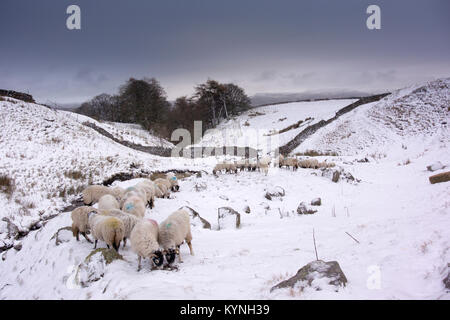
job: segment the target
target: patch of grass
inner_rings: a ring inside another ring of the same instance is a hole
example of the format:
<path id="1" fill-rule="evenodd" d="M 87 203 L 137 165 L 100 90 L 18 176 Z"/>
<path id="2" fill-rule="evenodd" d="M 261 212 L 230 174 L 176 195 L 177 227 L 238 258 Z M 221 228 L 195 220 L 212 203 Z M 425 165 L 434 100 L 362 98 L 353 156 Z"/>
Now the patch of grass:
<path id="1" fill-rule="evenodd" d="M 58 137 L 52 137 L 51 140 L 52 142 L 57 144 L 62 142 L 62 140 Z"/>
<path id="2" fill-rule="evenodd" d="M 0 96 L 0 101 L 4 101 L 6 100 L 2 97 L 4 96 Z"/>
<path id="3" fill-rule="evenodd" d="M 14 180 L 6 175 L 0 175 L 0 192 L 2 192 L 6 194 L 7 196 L 11 196 L 15 189 L 15 185 Z"/>
<path id="4" fill-rule="evenodd" d="M 81 171 L 75 170 L 64 171 L 64 176 L 66 176 L 66 177 L 74 180 L 78 180 L 85 179 L 85 176 Z"/>

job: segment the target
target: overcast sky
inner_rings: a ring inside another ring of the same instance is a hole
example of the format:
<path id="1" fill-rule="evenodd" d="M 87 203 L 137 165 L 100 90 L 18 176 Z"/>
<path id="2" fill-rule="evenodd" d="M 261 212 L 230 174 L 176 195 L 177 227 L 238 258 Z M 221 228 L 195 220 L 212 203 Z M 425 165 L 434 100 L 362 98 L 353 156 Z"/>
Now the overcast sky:
<path id="1" fill-rule="evenodd" d="M 54 101 L 64 103 L 85 101 L 102 92 L 113 93 L 130 77 L 155 77 L 161 82 L 170 99 L 192 94 L 194 86 L 211 78 L 224 82 L 234 82 L 243 87 L 249 95 L 264 92 L 292 92 L 342 90 L 379 91 L 437 78 L 450 76 L 450 0 L 367 1 L 363 0 L 328 1 L 318 0 L 226 0 L 139 0 L 120 1 L 104 0 L 73 1 L 57 0 L 0 0 L 0 88 L 29 92 L 40 102 Z M 66 25 L 66 9 L 72 3 L 81 7 L 81 30 L 67 30 Z M 381 30 L 368 30 L 366 26 L 366 9 L 372 3 L 381 7 Z"/>

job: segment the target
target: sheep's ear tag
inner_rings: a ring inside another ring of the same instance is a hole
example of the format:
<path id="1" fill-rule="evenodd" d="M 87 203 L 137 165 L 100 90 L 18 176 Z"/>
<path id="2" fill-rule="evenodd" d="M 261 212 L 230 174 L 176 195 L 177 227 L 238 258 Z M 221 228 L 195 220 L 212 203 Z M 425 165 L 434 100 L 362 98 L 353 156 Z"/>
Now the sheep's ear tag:
<path id="1" fill-rule="evenodd" d="M 167 223 L 169 224 L 166 224 L 166 228 L 169 228 L 171 225 L 171 223 Z"/>
<path id="2" fill-rule="evenodd" d="M 175 176 L 170 179 L 174 180 L 177 180 L 177 178 Z"/>

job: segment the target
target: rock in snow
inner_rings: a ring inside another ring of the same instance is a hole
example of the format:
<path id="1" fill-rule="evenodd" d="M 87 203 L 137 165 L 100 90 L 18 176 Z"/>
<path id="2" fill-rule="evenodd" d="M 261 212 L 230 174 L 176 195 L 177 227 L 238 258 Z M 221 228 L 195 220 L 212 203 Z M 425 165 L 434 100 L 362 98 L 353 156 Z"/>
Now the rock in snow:
<path id="1" fill-rule="evenodd" d="M 277 198 L 280 198 L 284 196 L 285 196 L 285 191 L 282 187 L 278 186 L 266 190 L 265 198 L 269 200 L 273 200 L 271 199 L 275 197 Z"/>
<path id="2" fill-rule="evenodd" d="M 309 209 L 305 202 L 301 202 L 298 207 L 297 209 L 297 213 L 300 214 L 313 214 L 317 212 L 318 211 L 310 208 Z"/>
<path id="3" fill-rule="evenodd" d="M 191 219 L 191 225 L 195 227 L 195 226 L 200 225 L 205 229 L 211 229 L 211 225 L 206 219 L 202 218 L 198 212 L 190 207 L 186 206 L 180 208 L 177 210 L 181 210 L 183 209 L 188 211 L 190 215 Z"/>
<path id="4" fill-rule="evenodd" d="M 321 204 L 321 198 L 319 197 L 317 198 L 316 198 L 311 201 L 311 205 L 316 206 L 320 206 Z"/>
<path id="5" fill-rule="evenodd" d="M 97 281 L 102 278 L 105 272 L 106 266 L 116 260 L 123 260 L 123 257 L 119 254 L 113 249 L 100 248 L 92 251 L 79 266 L 76 274 L 76 278 L 77 284 L 83 287 L 87 287 L 91 283 Z"/>
<path id="6" fill-rule="evenodd" d="M 445 166 L 440 162 L 438 161 L 434 163 L 428 166 L 427 165 L 427 170 L 432 172 L 438 170 L 445 168 Z"/>
<path id="7" fill-rule="evenodd" d="M 222 208 L 218 208 L 218 228 L 219 230 L 231 227 L 239 228 L 240 226 L 240 214 L 236 211 L 230 207 L 220 207 Z"/>
<path id="8" fill-rule="evenodd" d="M 345 286 L 347 282 L 347 278 L 341 269 L 337 261 L 325 262 L 321 260 L 317 260 L 309 263 L 300 269 L 298 270 L 297 274 L 287 280 L 283 281 L 271 288 L 271 292 L 276 289 L 285 288 L 292 288 L 298 284 L 300 285 L 301 289 L 305 288 L 307 286 L 313 286 L 317 290 L 321 290 L 321 286 L 315 286 L 313 282 L 315 280 L 324 280 L 327 285 L 335 286 L 337 291 L 340 286 Z"/>

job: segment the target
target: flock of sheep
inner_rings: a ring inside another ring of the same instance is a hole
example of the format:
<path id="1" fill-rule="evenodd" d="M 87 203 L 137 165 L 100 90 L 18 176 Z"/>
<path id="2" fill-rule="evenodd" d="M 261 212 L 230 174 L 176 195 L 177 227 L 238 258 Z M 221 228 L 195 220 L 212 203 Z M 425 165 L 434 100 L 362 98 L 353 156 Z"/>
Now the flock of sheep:
<path id="1" fill-rule="evenodd" d="M 267 155 L 260 158 L 247 159 L 249 158 L 233 161 L 226 161 L 217 163 L 213 170 L 213 174 L 215 175 L 220 172 L 233 173 L 244 171 L 262 171 L 266 175 L 268 174 L 268 170 L 270 165 L 272 161 L 271 157 Z M 288 168 L 292 168 L 292 170 L 296 170 L 300 167 L 301 168 L 311 168 L 316 169 L 325 167 L 326 168 L 333 167 L 336 165 L 332 162 L 320 162 L 316 159 L 298 159 L 294 157 L 284 157 L 283 155 L 279 155 L 277 159 L 275 164 L 280 168 L 284 167 Z"/>
<path id="2" fill-rule="evenodd" d="M 130 239 L 132 251 L 138 255 L 138 270 L 141 270 L 141 258 L 149 258 L 157 268 L 162 265 L 165 259 L 168 265 L 173 263 L 177 255 L 181 263 L 180 246 L 185 240 L 192 256 L 193 254 L 189 212 L 182 210 L 177 210 L 167 217 L 160 225 L 153 219 L 144 219 L 146 207 L 154 208 L 155 198 L 168 198 L 171 191 L 179 191 L 178 181 L 174 173 L 168 172 L 165 178 L 159 178 L 155 180 L 145 179 L 133 186 L 126 189 L 118 187 L 112 188 L 99 185 L 92 185 L 83 190 L 83 199 L 85 206 L 79 207 L 72 211 L 72 231 L 78 242 L 80 233 L 91 243 L 87 235 L 89 230 L 94 239 L 94 248 L 96 248 L 98 240 L 105 242 L 108 248 L 112 247 L 118 252 L 122 240 L 124 248 L 128 239 Z M 216 164 L 213 170 L 214 176 L 219 172 L 236 173 L 240 171 L 262 171 L 267 175 L 272 159 L 269 155 L 254 159 L 243 159 L 233 162 L 227 161 Z M 275 165 L 296 170 L 300 168 L 311 168 L 332 167 L 336 164 L 330 162 L 320 162 L 316 159 L 306 159 L 300 160 L 293 157 L 284 157 L 280 155 L 276 160 Z M 92 207 L 94 203 L 98 203 L 98 208 Z"/>
<path id="3" fill-rule="evenodd" d="M 180 191 L 176 176 L 170 172 L 164 178 L 159 178 L 153 181 L 146 179 L 132 187 L 125 189 L 119 187 L 111 188 L 99 185 L 88 186 L 83 192 L 83 199 L 85 206 L 78 207 L 71 212 L 73 234 L 79 242 L 80 232 L 89 242 L 93 242 L 86 236 L 89 230 L 94 239 L 94 248 L 96 248 L 98 240 L 105 242 L 108 248 L 112 247 L 118 252 L 122 241 L 125 248 L 127 239 L 130 239 L 132 251 L 138 255 L 138 270 L 141 270 L 141 258 L 149 258 L 155 266 L 162 266 L 165 257 L 168 265 L 174 262 L 177 254 L 181 263 L 181 257 L 179 247 L 185 240 L 189 247 L 191 255 L 193 255 L 191 242 L 192 238 L 189 213 L 184 210 L 177 210 L 167 217 L 160 225 L 153 219 L 144 219 L 146 205 L 153 209 L 155 198 L 168 198 L 170 191 Z M 92 207 L 94 203 L 98 203 L 98 208 Z"/>

